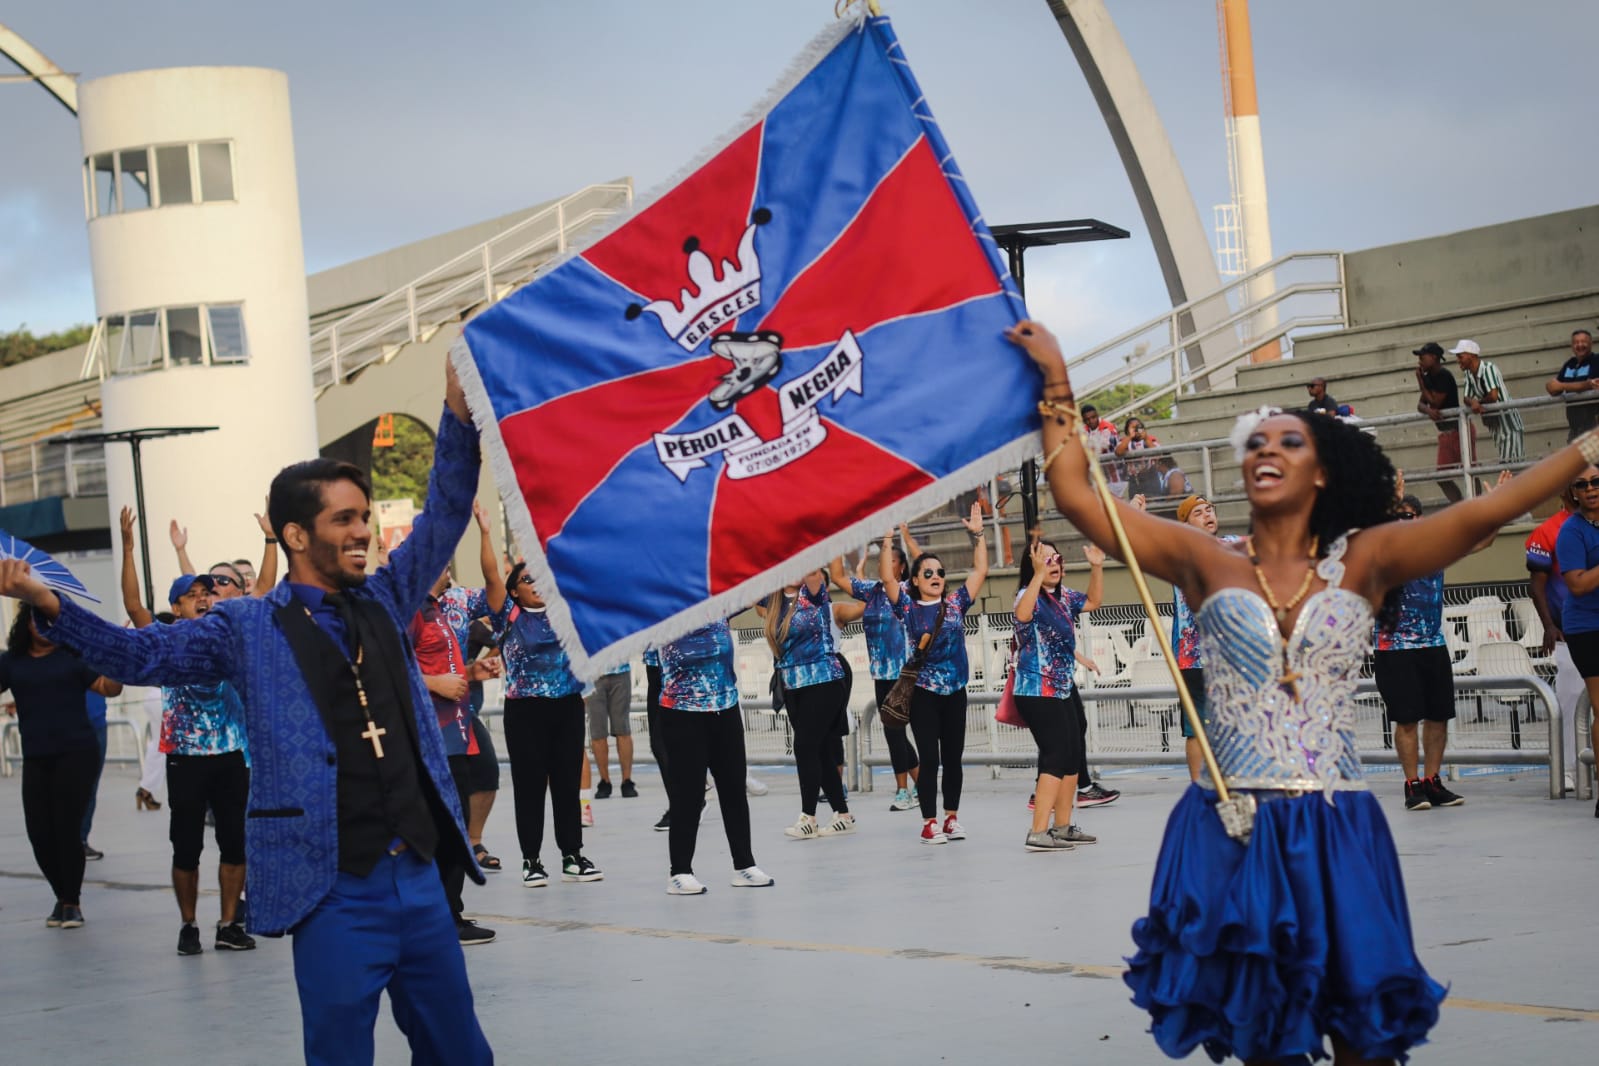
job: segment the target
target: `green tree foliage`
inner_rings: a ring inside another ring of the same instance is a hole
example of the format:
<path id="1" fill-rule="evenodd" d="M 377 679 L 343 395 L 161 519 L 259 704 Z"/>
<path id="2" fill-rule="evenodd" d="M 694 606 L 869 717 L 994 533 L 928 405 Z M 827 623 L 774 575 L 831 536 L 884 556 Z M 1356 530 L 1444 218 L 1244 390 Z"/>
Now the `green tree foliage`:
<path id="1" fill-rule="evenodd" d="M 394 418 L 395 445 L 373 449 L 372 476 L 375 500 L 411 499 L 419 512 L 425 507 L 428 479 L 432 466 L 434 440 L 431 431 L 419 421 L 403 414 L 396 414 Z"/>
<path id="2" fill-rule="evenodd" d="M 1114 386 L 1095 393 L 1087 398 L 1087 402 L 1093 404 L 1100 412 L 1105 413 L 1120 409 L 1126 404 L 1154 390 L 1154 386 L 1138 383 L 1129 383 Z M 1138 408 L 1136 414 L 1149 421 L 1167 420 L 1172 416 L 1173 397 L 1170 392 L 1160 398 Z"/>
<path id="3" fill-rule="evenodd" d="M 73 347 L 87 342 L 92 334 L 93 326 L 82 325 L 37 337 L 23 325 L 12 331 L 0 333 L 0 367 L 12 366 L 43 355 Z"/>

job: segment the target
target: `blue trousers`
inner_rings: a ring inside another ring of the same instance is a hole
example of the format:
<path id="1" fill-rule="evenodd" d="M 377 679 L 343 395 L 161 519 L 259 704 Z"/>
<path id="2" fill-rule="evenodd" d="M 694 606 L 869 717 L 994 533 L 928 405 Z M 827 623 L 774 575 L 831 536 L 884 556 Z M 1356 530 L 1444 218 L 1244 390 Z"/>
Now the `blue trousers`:
<path id="1" fill-rule="evenodd" d="M 493 1054 L 478 1023 L 454 919 L 435 866 L 408 852 L 384 857 L 365 879 L 340 872 L 329 895 L 292 931 L 295 974 L 301 1006 L 307 1066 L 348 1066 L 374 1062 L 374 1030 L 381 993 L 387 989 L 395 1022 L 410 1042 L 413 1064 L 492 1064 Z"/>

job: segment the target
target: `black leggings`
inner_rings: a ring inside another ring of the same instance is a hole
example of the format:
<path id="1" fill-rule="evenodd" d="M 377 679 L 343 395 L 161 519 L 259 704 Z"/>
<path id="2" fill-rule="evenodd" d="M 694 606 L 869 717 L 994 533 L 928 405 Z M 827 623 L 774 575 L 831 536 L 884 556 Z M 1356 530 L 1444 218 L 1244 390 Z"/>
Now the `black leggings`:
<path id="1" fill-rule="evenodd" d="M 1072 716 L 1069 699 L 1018 695 L 1014 697 L 1018 710 L 1032 734 L 1039 751 L 1038 770 L 1040 774 L 1059 778 L 1078 773 L 1083 761 L 1082 736 Z"/>
<path id="2" fill-rule="evenodd" d="M 659 723 L 662 710 L 659 701 L 662 690 L 662 670 L 660 666 L 646 665 L 647 689 L 646 699 L 647 723 L 650 751 L 655 760 L 663 789 L 670 795 L 670 784 L 668 776 L 670 753 L 660 734 Z"/>
<path id="3" fill-rule="evenodd" d="M 454 916 L 459 919 L 464 910 L 463 892 L 467 870 L 466 852 L 458 848 L 439 848 L 437 860 L 437 869 Z M 469 818 L 469 800 L 473 793 L 474 761 L 479 757 L 463 754 L 448 756 L 448 762 L 464 822 Z"/>
<path id="4" fill-rule="evenodd" d="M 922 758 L 918 787 L 923 818 L 936 818 L 940 767 L 943 773 L 944 810 L 958 810 L 963 782 L 962 758 L 965 744 L 967 695 L 964 689 L 945 695 L 916 687 L 910 703 L 910 726 Z"/>
<path id="5" fill-rule="evenodd" d="M 916 750 L 910 741 L 908 728 L 884 728 L 883 733 L 890 756 L 893 773 L 898 775 L 917 768 L 918 762 Z M 874 679 L 877 704 L 880 708 L 896 681 L 889 679 Z"/>
<path id="6" fill-rule="evenodd" d="M 713 778 L 734 868 L 741 869 L 756 865 L 752 852 L 749 808 L 745 791 L 746 759 L 743 725 L 738 704 L 718 712 L 699 712 L 662 709 L 659 713 L 660 739 L 675 769 L 668 788 L 670 818 L 669 847 L 671 875 L 691 874 L 701 813 L 705 801 L 703 783 L 707 769 Z"/>
<path id="7" fill-rule="evenodd" d="M 814 685 L 785 689 L 784 701 L 793 733 L 792 744 L 800 786 L 803 813 L 815 816 L 818 792 L 823 790 L 833 811 L 844 814 L 848 808 L 833 749 L 841 717 L 845 712 L 844 701 L 847 691 L 841 679 Z"/>
<path id="8" fill-rule="evenodd" d="M 197 871 L 203 849 L 206 814 L 208 808 L 214 812 L 216 842 L 221 864 L 240 865 L 245 864 L 245 816 L 249 787 L 249 773 L 242 750 L 214 755 L 167 754 L 166 759 L 168 801 L 170 810 L 169 835 L 173 852 L 172 869 L 188 872 Z"/>
<path id="9" fill-rule="evenodd" d="M 38 866 L 61 904 L 79 905 L 85 860 L 80 830 L 100 761 L 99 749 L 92 747 L 62 753 L 24 758 L 21 790 L 26 832 Z"/>
<path id="10" fill-rule="evenodd" d="M 550 796 L 555 839 L 563 857 L 582 853 L 581 805 L 579 795 L 581 768 L 586 737 L 586 715 L 582 695 L 574 693 L 556 698 L 532 697 L 507 699 L 503 722 L 505 744 L 510 762 L 517 832 L 524 860 L 539 860 L 543 840 L 546 787 Z"/>

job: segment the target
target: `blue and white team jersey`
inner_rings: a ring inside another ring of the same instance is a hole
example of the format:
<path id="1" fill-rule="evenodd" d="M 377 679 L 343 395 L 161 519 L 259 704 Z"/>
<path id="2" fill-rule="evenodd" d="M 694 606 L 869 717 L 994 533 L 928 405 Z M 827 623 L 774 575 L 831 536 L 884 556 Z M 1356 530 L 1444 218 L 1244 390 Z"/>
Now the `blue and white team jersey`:
<path id="1" fill-rule="evenodd" d="M 734 661 L 734 641 L 727 621 L 721 620 L 707 625 L 659 648 L 662 676 L 662 689 L 658 704 L 664 709 L 694 712 L 718 712 L 735 706 L 739 703 Z"/>
<path id="2" fill-rule="evenodd" d="M 1017 646 L 1014 673 L 1014 695 L 1065 699 L 1074 692 L 1076 625 L 1087 599 L 1085 593 L 1072 589 L 1065 589 L 1059 598 L 1040 591 L 1030 621 L 1016 620 L 1013 631 Z M 1025 592 L 1018 593 L 1016 603 L 1020 601 Z"/>
<path id="3" fill-rule="evenodd" d="M 866 581 L 852 577 L 850 584 L 852 596 L 866 605 L 862 620 L 868 649 L 871 677 L 877 680 L 896 680 L 908 656 L 907 638 L 904 624 L 894 610 L 880 581 Z M 907 598 L 910 594 L 908 587 L 903 581 L 900 585 L 900 598 Z"/>
<path id="4" fill-rule="evenodd" d="M 1377 651 L 1408 650 L 1445 646 L 1446 640 L 1443 629 L 1443 605 L 1444 571 L 1438 571 L 1432 575 L 1407 582 L 1401 588 L 1397 617 L 1391 627 L 1376 626 L 1375 638 Z"/>
<path id="5" fill-rule="evenodd" d="M 803 585 L 798 589 L 788 623 L 786 636 L 776 660 L 786 689 L 795 689 L 843 679 L 844 673 L 837 654 L 841 635 L 834 621 L 831 599 L 826 583 L 814 595 Z M 788 613 L 789 605 L 786 600 L 779 609 Z"/>
<path id="6" fill-rule="evenodd" d="M 571 671 L 568 657 L 560 645 L 543 609 L 533 610 L 522 608 L 510 622 L 508 634 L 502 646 L 502 655 L 505 673 L 505 695 L 507 699 L 532 697 L 555 698 L 580 693 L 584 687 Z"/>
<path id="7" fill-rule="evenodd" d="M 969 678 L 969 666 L 965 644 L 963 618 L 974 601 L 963 583 L 939 603 L 922 603 L 915 601 L 912 594 L 901 595 L 894 606 L 906 629 L 910 649 L 916 649 L 923 635 L 933 632 L 940 610 L 944 613 L 945 621 L 935 641 L 930 644 L 915 686 L 937 694 L 948 695 L 966 688 Z"/>
<path id="8" fill-rule="evenodd" d="M 214 755 L 246 750 L 247 743 L 242 702 L 230 682 L 163 687 L 162 692 L 163 713 L 159 746 L 160 752 L 184 755 Z"/>

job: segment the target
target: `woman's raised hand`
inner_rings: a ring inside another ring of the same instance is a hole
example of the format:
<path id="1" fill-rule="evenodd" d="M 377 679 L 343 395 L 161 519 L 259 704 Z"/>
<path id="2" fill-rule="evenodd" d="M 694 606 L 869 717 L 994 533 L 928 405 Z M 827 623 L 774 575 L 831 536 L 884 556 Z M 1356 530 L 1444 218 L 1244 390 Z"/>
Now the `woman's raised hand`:
<path id="1" fill-rule="evenodd" d="M 1044 543 L 1040 540 L 1034 540 L 1029 549 L 1029 555 L 1033 568 L 1035 579 L 1041 579 L 1046 567 L 1048 558 L 1051 553 Z"/>
<path id="2" fill-rule="evenodd" d="M 1045 386 L 1070 386 L 1063 356 L 1056 338 L 1042 323 L 1031 319 L 1024 319 L 1004 332 L 1005 338 L 1022 348 L 1043 373 Z"/>
<path id="3" fill-rule="evenodd" d="M 978 503 L 974 502 L 971 506 L 969 516 L 962 519 L 962 524 L 972 536 L 981 536 L 984 531 L 981 509 Z"/>
<path id="4" fill-rule="evenodd" d="M 1092 544 L 1086 544 L 1083 550 L 1085 558 L 1091 567 L 1102 567 L 1106 558 L 1105 552 L 1097 546 Z"/>

